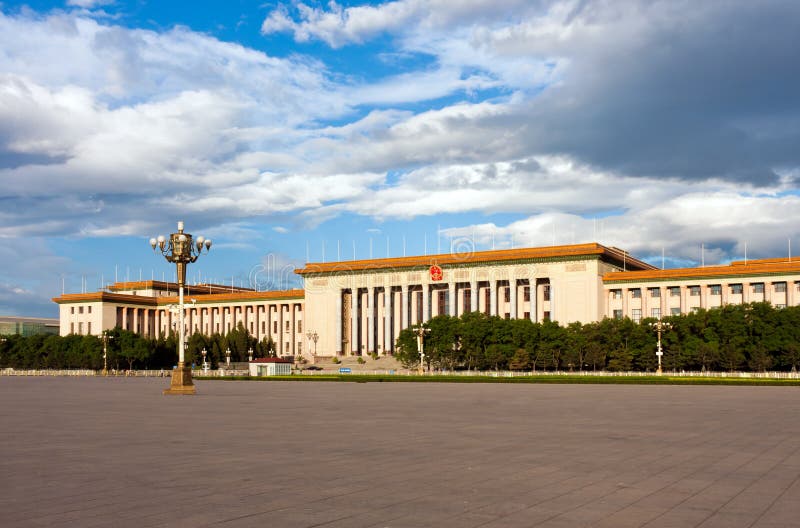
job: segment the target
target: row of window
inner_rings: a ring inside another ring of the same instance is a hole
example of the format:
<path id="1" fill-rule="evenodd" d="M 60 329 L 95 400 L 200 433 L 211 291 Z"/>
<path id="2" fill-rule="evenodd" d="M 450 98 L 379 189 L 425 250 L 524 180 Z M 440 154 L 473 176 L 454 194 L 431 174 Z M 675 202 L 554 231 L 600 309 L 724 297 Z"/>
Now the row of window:
<path id="1" fill-rule="evenodd" d="M 79 306 L 78 309 L 78 313 L 83 315 L 84 311 L 84 306 Z M 90 306 L 86 306 L 87 313 L 90 314 L 92 313 L 92 307 Z M 75 314 L 75 306 L 73 306 L 69 309 L 71 314 Z"/>
<path id="2" fill-rule="evenodd" d="M 787 282 L 776 282 L 772 284 L 774 293 L 785 293 L 787 290 Z M 751 292 L 757 294 L 765 292 L 765 283 L 751 283 Z M 743 284 L 729 284 L 730 293 L 735 295 L 743 293 Z M 688 286 L 689 296 L 701 296 L 701 286 L 698 285 Z M 710 295 L 722 295 L 722 285 L 708 285 Z M 676 297 L 681 295 L 681 288 L 676 286 L 666 287 L 669 296 Z M 657 298 L 661 297 L 661 288 L 646 288 L 651 298 Z M 632 298 L 642 298 L 642 288 L 634 288 L 629 290 Z M 609 291 L 613 299 L 622 299 L 622 289 L 614 289 Z M 800 284 L 798 284 L 798 290 L 800 290 Z"/>

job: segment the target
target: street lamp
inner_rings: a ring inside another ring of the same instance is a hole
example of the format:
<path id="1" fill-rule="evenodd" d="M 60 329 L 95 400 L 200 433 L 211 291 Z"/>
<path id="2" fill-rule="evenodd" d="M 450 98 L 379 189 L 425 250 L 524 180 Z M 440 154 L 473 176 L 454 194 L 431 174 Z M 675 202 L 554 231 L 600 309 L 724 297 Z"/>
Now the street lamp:
<path id="1" fill-rule="evenodd" d="M 249 362 L 252 362 L 253 360 L 253 351 L 251 346 L 248 350 L 248 358 Z"/>
<path id="2" fill-rule="evenodd" d="M 313 353 L 312 364 L 316 364 L 317 347 L 317 343 L 319 336 L 317 332 L 313 331 L 308 331 L 306 335 L 310 342 L 313 342 L 314 346 Z"/>
<path id="3" fill-rule="evenodd" d="M 207 375 L 209 368 L 208 364 L 206 360 L 207 352 L 205 348 L 203 348 L 201 352 L 202 353 L 203 361 L 202 367 L 203 367 L 204 374 L 206 374 Z"/>
<path id="4" fill-rule="evenodd" d="M 228 347 L 226 350 L 226 367 L 229 368 L 230 366 L 231 351 Z"/>
<path id="5" fill-rule="evenodd" d="M 663 354 L 662 347 L 662 342 L 661 338 L 663 330 L 667 330 L 671 328 L 671 324 L 663 321 L 659 318 L 656 322 L 650 324 L 651 327 L 656 329 L 658 338 L 657 343 L 657 350 L 656 354 L 658 359 L 658 363 L 657 374 L 660 375 L 662 374 L 662 358 Z"/>
<path id="6" fill-rule="evenodd" d="M 102 335 L 103 343 L 103 355 L 104 365 L 102 373 L 103 376 L 107 376 L 108 371 L 107 368 L 107 347 L 108 341 L 114 338 L 112 335 L 109 335 L 108 331 L 104 331 Z"/>
<path id="7" fill-rule="evenodd" d="M 160 251 L 167 261 L 176 264 L 179 295 L 179 331 L 178 354 L 179 359 L 177 368 L 173 369 L 170 388 L 164 390 L 164 394 L 175 395 L 188 394 L 195 394 L 195 388 L 192 382 L 191 368 L 185 365 L 184 287 L 186 276 L 186 268 L 188 264 L 195 262 L 204 249 L 208 252 L 212 244 L 211 240 L 200 236 L 193 242 L 192 234 L 184 233 L 184 222 L 178 221 L 178 232 L 170 234 L 169 239 L 161 235 L 149 241 L 153 251 Z"/>
<path id="8" fill-rule="evenodd" d="M 424 336 L 430 330 L 420 325 L 413 331 L 417 337 L 417 343 L 420 356 L 420 362 L 419 373 L 421 376 L 424 372 L 424 363 L 425 359 L 424 348 Z"/>

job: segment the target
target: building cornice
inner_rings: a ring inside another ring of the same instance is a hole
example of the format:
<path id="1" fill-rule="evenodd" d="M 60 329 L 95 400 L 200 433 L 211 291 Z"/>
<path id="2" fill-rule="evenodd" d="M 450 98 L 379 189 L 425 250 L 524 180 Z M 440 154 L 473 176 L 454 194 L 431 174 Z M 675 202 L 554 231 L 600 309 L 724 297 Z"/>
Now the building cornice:
<path id="1" fill-rule="evenodd" d="M 304 299 L 304 290 L 298 289 L 291 290 L 267 291 L 260 292 L 252 291 L 198 295 L 194 294 L 184 294 L 185 305 L 191 305 L 193 300 L 198 304 L 209 304 L 225 302 L 238 302 Z M 103 292 L 94 292 L 83 294 L 65 294 L 52 300 L 58 304 L 82 303 L 91 302 L 113 302 L 123 304 L 132 304 L 146 306 L 160 306 L 178 303 L 178 296 L 166 296 L 156 297 Z"/>
<path id="2" fill-rule="evenodd" d="M 641 282 L 659 282 L 679 280 L 709 280 L 723 278 L 730 278 L 765 277 L 792 274 L 800 274 L 800 262 L 775 261 L 764 262 L 754 261 L 747 264 L 739 263 L 732 265 L 695 268 L 686 268 L 608 273 L 603 276 L 603 282 L 607 284 L 617 284 Z"/>
<path id="3" fill-rule="evenodd" d="M 405 272 L 428 269 L 431 265 L 439 265 L 444 269 L 496 265 L 512 265 L 573 260 L 599 259 L 619 265 L 644 270 L 655 269 L 651 265 L 631 257 L 620 249 L 607 247 L 594 243 L 576 245 L 485 251 L 465 255 L 459 254 L 442 254 L 422 256 L 332 262 L 328 263 L 309 263 L 303 268 L 296 269 L 295 273 L 304 276 L 314 277 L 358 273 L 401 271 Z"/>

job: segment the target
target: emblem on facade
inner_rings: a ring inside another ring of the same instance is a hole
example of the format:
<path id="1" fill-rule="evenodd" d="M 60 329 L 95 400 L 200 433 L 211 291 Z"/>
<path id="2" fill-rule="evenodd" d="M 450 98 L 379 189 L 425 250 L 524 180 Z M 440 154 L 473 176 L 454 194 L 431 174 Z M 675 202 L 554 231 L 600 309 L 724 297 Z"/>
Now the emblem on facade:
<path id="1" fill-rule="evenodd" d="M 432 281 L 439 281 L 443 279 L 443 271 L 441 267 L 435 264 L 430 267 L 430 277 Z"/>

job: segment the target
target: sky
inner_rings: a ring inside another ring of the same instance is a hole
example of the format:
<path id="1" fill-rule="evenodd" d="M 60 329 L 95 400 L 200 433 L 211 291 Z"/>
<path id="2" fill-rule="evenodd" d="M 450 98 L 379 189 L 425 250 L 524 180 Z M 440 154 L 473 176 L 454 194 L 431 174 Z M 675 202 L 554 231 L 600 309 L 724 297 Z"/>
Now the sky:
<path id="1" fill-rule="evenodd" d="M 213 282 L 268 289 L 300 286 L 291 269 L 312 262 L 591 242 L 623 248 L 654 265 L 671 267 L 723 263 L 742 258 L 779 257 L 800 251 L 800 74 L 798 66 L 800 3 L 793 0 L 614 0 L 542 0 L 246 1 L 40 0 L 0 5 L 0 315 L 58 316 L 52 296 L 98 289 L 114 280 L 173 279 L 175 268 L 149 248 L 150 237 L 175 231 L 177 221 L 185 220 L 187 232 L 213 239 L 213 248 L 189 268 L 189 282 Z"/>

